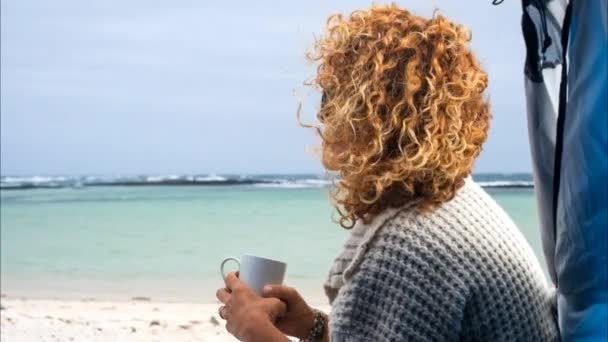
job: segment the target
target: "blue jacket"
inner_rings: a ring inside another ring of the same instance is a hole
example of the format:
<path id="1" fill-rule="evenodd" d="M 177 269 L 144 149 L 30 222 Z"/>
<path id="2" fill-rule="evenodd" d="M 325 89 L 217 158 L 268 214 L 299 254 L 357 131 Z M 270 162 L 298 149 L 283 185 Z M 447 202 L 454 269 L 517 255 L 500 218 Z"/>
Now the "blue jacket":
<path id="1" fill-rule="evenodd" d="M 563 341 L 608 341 L 608 101 L 608 0 L 572 0 L 566 9 L 564 1 L 523 0 L 522 26 L 527 49 L 526 65 L 525 69 L 529 134 L 534 167 L 535 181 L 544 250 L 550 275 L 557 289 L 558 320 Z"/>

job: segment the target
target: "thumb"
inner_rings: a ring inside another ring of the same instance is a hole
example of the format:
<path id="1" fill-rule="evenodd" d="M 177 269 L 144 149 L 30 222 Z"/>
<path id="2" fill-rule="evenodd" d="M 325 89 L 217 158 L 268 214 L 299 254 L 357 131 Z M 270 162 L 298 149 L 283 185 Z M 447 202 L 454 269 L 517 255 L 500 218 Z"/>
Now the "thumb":
<path id="1" fill-rule="evenodd" d="M 272 297 L 280 299 L 288 303 L 294 302 L 300 300 L 300 296 L 298 292 L 293 288 L 281 285 L 266 285 L 263 290 L 264 296 L 267 297 Z"/>

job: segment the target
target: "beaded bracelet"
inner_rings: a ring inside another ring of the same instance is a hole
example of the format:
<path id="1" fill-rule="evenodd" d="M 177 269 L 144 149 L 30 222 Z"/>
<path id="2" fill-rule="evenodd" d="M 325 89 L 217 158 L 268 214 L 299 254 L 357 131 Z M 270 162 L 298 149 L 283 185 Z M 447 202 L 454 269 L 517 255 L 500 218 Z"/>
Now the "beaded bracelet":
<path id="1" fill-rule="evenodd" d="M 308 335 L 305 339 L 299 341 L 302 342 L 313 342 L 321 340 L 323 337 L 323 335 L 327 321 L 327 319 L 324 313 L 316 309 L 313 309 L 314 315 L 314 322 L 313 326 Z"/>

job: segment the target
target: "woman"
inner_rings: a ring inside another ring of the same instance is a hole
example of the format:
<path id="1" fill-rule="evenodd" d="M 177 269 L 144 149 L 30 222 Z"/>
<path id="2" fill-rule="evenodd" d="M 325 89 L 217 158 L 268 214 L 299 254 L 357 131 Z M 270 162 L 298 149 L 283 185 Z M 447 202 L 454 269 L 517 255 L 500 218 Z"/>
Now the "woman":
<path id="1" fill-rule="evenodd" d="M 549 292 L 543 273 L 529 246 L 514 224 L 490 197 L 468 177 L 486 139 L 490 117 L 488 102 L 483 94 L 487 86 L 487 77 L 468 48 L 469 32 L 440 15 L 427 20 L 392 5 L 354 12 L 347 18 L 337 15 L 330 18 L 327 33 L 317 44 L 312 59 L 320 64 L 315 82 L 323 91 L 323 101 L 318 116 L 321 126 L 323 164 L 327 169 L 338 172 L 340 177 L 334 197 L 343 228 L 352 228 L 352 233 L 331 269 L 325 288 L 332 305 L 330 317 L 310 308 L 295 289 L 273 285 L 265 287 L 265 298 L 258 297 L 231 273 L 226 280 L 226 287 L 217 291 L 217 298 L 224 303 L 219 313 L 227 322 L 227 330 L 244 341 L 287 341 L 287 335 L 313 341 L 552 341 L 558 338 Z"/>

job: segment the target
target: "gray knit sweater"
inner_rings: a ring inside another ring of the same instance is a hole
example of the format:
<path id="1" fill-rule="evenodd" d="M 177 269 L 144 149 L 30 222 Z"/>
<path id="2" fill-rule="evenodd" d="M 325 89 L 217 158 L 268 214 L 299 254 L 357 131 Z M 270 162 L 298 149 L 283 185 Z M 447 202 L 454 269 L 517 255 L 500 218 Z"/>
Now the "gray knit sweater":
<path id="1" fill-rule="evenodd" d="M 553 341 L 559 340 L 552 295 L 538 262 L 523 236 L 501 208 L 472 180 L 468 180 L 453 199 L 427 214 L 420 214 L 412 209 L 391 209 L 378 216 L 369 224 L 356 225 L 331 270 L 325 288 L 331 303 L 330 332 L 333 342 L 354 341 Z"/>

